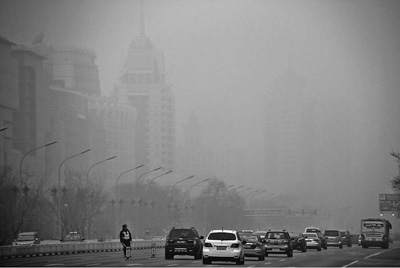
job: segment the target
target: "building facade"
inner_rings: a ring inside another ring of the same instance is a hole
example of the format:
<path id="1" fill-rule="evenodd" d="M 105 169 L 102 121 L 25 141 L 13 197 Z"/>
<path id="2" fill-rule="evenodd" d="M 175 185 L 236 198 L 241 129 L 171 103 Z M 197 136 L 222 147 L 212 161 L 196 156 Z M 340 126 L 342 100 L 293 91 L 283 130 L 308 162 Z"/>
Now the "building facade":
<path id="1" fill-rule="evenodd" d="M 135 157 L 136 163 L 145 165 L 144 169 L 149 170 L 159 167 L 169 170 L 174 169 L 175 161 L 175 98 L 172 89 L 165 82 L 164 58 L 162 52 L 154 47 L 151 41 L 144 33 L 144 26 L 142 26 L 140 34 L 134 39 L 130 45 L 127 58 L 122 72 L 120 77 L 119 84 L 114 92 L 116 97 L 122 101 L 126 101 L 136 108 L 137 116 L 135 142 Z"/>

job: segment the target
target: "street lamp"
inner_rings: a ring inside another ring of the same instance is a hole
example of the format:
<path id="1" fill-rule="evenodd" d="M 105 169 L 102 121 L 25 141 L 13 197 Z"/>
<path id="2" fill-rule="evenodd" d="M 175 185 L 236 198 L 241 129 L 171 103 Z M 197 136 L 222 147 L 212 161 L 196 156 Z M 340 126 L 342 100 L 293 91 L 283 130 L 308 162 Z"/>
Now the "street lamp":
<path id="1" fill-rule="evenodd" d="M 139 176 L 136 181 L 135 185 L 135 189 L 139 188 L 138 187 L 138 183 L 141 178 L 145 175 L 150 173 L 161 169 L 163 167 L 160 167 L 156 168 L 150 171 L 144 173 Z"/>
<path id="2" fill-rule="evenodd" d="M 238 192 L 239 193 L 245 192 L 246 191 L 252 189 L 252 187 L 249 187 L 243 190 Z"/>
<path id="3" fill-rule="evenodd" d="M 6 171 L 7 161 L 6 146 L 6 141 L 5 143 L 6 137 L 5 139 L 5 135 L 4 133 L 3 140 L 3 150 L 4 148 L 3 156 L 4 164 L 4 168 Z M 1 129 L 0 127 L 0 132 L 4 131 L 8 129 L 8 127 L 2 127 Z"/>
<path id="4" fill-rule="evenodd" d="M 240 186 L 233 189 L 231 190 L 234 191 L 243 187 L 245 186 L 243 185 Z"/>
<path id="5" fill-rule="evenodd" d="M 115 197 L 117 201 L 118 189 L 118 184 L 120 177 L 124 174 L 137 169 L 144 166 L 143 164 L 134 168 L 129 169 L 119 174 L 119 175 L 116 180 L 116 188 Z M 117 234 L 116 232 L 116 237 L 118 237 L 118 229 L 117 225 L 118 217 L 118 207 L 116 207 L 115 223 L 115 227 Z"/>
<path id="6" fill-rule="evenodd" d="M 95 166 L 107 161 L 111 160 L 117 157 L 115 156 L 111 156 L 113 157 L 110 157 L 106 159 L 95 163 L 91 166 L 89 168 L 86 175 L 86 181 L 88 184 L 89 174 L 90 170 Z"/>
<path id="7" fill-rule="evenodd" d="M 194 175 L 192 175 L 175 183 L 172 188 L 170 195 L 172 196 L 172 194 L 176 185 L 181 182 L 188 180 L 194 177 Z"/>
<path id="8" fill-rule="evenodd" d="M 209 178 L 207 179 L 206 179 L 195 184 L 191 186 L 190 186 L 188 194 L 189 201 L 190 199 L 190 193 L 193 187 L 197 185 L 210 180 Z"/>
<path id="9" fill-rule="evenodd" d="M 86 149 L 86 150 L 66 158 L 60 163 L 58 171 L 58 189 L 61 190 L 61 168 L 64 163 L 65 162 L 70 159 L 83 154 L 90 151 L 92 149 Z M 60 239 L 62 239 L 61 222 L 61 206 L 60 201 L 61 203 L 61 197 L 59 197 L 58 200 L 58 221 L 59 233 Z M 56 192 L 57 191 L 53 192 L 56 193 Z"/>
<path id="10" fill-rule="evenodd" d="M 22 164 L 25 157 L 30 153 L 37 150 L 51 145 L 57 143 L 57 141 L 53 141 L 51 142 L 50 142 L 41 146 L 35 148 L 31 150 L 26 153 L 23 156 L 20 161 L 20 181 L 22 184 Z"/>
<path id="11" fill-rule="evenodd" d="M 153 178 L 148 182 L 148 186 L 150 186 L 151 183 L 156 179 L 162 176 L 173 172 L 173 170 L 171 170 L 169 171 L 164 173 Z"/>
<path id="12" fill-rule="evenodd" d="M 0 132 L 5 130 L 9 128 L 7 127 L 2 127 L 1 129 L 0 127 Z"/>

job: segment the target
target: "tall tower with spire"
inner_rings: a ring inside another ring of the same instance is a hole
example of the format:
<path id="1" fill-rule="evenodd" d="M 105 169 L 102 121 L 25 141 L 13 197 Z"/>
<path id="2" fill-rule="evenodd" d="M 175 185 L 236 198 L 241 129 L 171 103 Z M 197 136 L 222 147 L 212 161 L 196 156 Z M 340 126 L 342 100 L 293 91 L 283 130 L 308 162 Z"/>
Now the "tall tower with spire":
<path id="1" fill-rule="evenodd" d="M 134 138 L 136 146 L 135 151 L 136 164 L 144 164 L 147 169 L 151 169 L 161 167 L 168 169 L 173 169 L 175 156 L 175 98 L 172 90 L 165 82 L 164 55 L 159 49 L 155 48 L 149 37 L 145 34 L 145 23 L 143 7 L 143 3 L 141 1 L 139 34 L 134 38 L 129 47 L 128 54 L 115 91 L 116 96 L 120 99 L 127 101 L 136 108 L 137 112 L 136 134 Z"/>

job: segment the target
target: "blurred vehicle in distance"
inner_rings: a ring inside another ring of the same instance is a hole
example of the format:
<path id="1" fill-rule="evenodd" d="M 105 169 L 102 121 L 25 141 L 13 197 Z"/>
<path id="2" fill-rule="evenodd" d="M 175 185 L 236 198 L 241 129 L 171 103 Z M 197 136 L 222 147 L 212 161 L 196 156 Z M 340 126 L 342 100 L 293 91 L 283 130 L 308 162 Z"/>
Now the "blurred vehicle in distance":
<path id="1" fill-rule="evenodd" d="M 293 257 L 293 250 L 291 240 L 291 238 L 289 234 L 286 230 L 271 230 L 267 232 L 265 239 L 266 256 L 268 256 L 268 254 L 286 254 L 288 258 L 289 257 Z"/>
<path id="2" fill-rule="evenodd" d="M 352 236 L 348 230 L 340 230 L 340 231 L 342 238 L 342 243 L 343 245 L 347 245 L 347 247 L 352 247 Z"/>
<path id="3" fill-rule="evenodd" d="M 243 241 L 246 241 L 246 244 L 244 246 L 245 257 L 256 257 L 260 260 L 265 260 L 265 247 L 263 242 L 261 238 L 258 234 L 250 233 L 241 233 L 240 236 Z"/>
<path id="4" fill-rule="evenodd" d="M 265 239 L 265 238 L 267 231 L 262 230 L 258 230 L 253 233 L 256 234 L 260 236 L 262 238 L 260 239 Z"/>
<path id="5" fill-rule="evenodd" d="M 39 237 L 37 232 L 21 232 L 21 234 L 20 232 L 15 240 L 14 239 L 13 245 L 20 246 L 31 246 L 35 244 L 40 244 L 40 242 Z"/>
<path id="6" fill-rule="evenodd" d="M 61 241 L 63 243 L 69 243 L 84 242 L 85 240 L 85 239 L 82 235 L 77 232 L 71 232 L 65 236 Z"/>
<path id="7" fill-rule="evenodd" d="M 328 229 L 324 231 L 324 235 L 326 238 L 328 247 L 329 246 L 336 246 L 340 248 L 341 249 L 343 248 L 342 237 L 342 236 L 339 230 L 335 229 Z"/>
<path id="8" fill-rule="evenodd" d="M 325 249 L 326 251 L 327 247 L 327 242 L 326 237 L 325 237 L 320 229 L 316 227 L 306 227 L 304 233 L 317 233 L 317 235 L 319 238 L 321 242 L 321 248 Z"/>
<path id="9" fill-rule="evenodd" d="M 303 252 L 306 252 L 307 250 L 307 244 L 304 235 L 301 233 L 291 232 L 290 234 L 292 246 L 293 250 L 299 250 Z"/>
<path id="10" fill-rule="evenodd" d="M 303 234 L 305 238 L 307 248 L 315 248 L 318 250 L 316 251 L 321 251 L 322 245 L 321 246 L 321 241 L 317 233 L 303 233 Z"/>

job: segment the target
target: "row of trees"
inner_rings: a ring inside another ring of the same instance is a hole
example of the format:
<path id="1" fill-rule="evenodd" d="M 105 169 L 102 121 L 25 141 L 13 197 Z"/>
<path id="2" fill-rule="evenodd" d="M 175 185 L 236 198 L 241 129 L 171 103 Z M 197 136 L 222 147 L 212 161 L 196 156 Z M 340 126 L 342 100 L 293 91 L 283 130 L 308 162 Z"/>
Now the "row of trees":
<path id="1" fill-rule="evenodd" d="M 190 191 L 179 189 L 173 189 L 169 186 L 162 186 L 154 182 L 143 181 L 136 184 L 128 183 L 120 184 L 118 188 L 106 189 L 99 179 L 85 180 L 85 172 L 66 170 L 64 177 L 65 186 L 61 189 L 56 188 L 53 184 L 49 184 L 50 178 L 40 174 L 25 174 L 22 182 L 17 172 L 8 167 L 1 173 L 0 182 L 0 245 L 10 245 L 20 231 L 37 231 L 42 239 L 59 239 L 72 230 L 82 234 L 88 239 L 105 239 L 117 238 L 122 224 L 127 223 L 130 227 L 135 237 L 142 238 L 148 235 L 165 235 L 174 226 L 193 226 L 204 233 L 216 228 L 239 228 L 250 225 L 250 219 L 244 215 L 245 200 L 236 192 L 228 189 L 224 181 L 214 178 L 203 184 L 203 189 L 197 197 L 190 197 Z"/>

